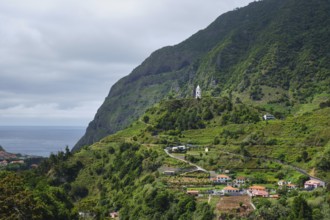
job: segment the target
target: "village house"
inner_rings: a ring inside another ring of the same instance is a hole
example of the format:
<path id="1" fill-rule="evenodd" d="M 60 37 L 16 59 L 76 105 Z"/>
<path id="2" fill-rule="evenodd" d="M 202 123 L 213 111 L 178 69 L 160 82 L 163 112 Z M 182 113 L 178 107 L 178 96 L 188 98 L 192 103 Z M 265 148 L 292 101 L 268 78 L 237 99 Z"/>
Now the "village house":
<path id="1" fill-rule="evenodd" d="M 254 185 L 254 186 L 249 187 L 247 193 L 248 191 L 248 195 L 250 195 L 252 197 L 269 197 L 269 193 L 267 191 L 265 187 L 261 186 Z"/>
<path id="2" fill-rule="evenodd" d="M 276 118 L 274 116 L 268 113 L 264 115 L 263 118 L 263 119 L 267 121 L 268 120 L 273 120 Z"/>
<path id="3" fill-rule="evenodd" d="M 252 186 L 251 186 L 247 189 L 250 191 L 254 190 L 257 191 L 266 191 L 266 188 L 263 186 L 254 185 Z"/>
<path id="4" fill-rule="evenodd" d="M 291 183 L 284 180 L 279 180 L 278 182 L 278 186 L 283 186 L 289 184 L 287 183 Z"/>
<path id="5" fill-rule="evenodd" d="M 219 174 L 221 175 L 218 175 L 214 178 L 213 179 L 214 182 L 219 183 L 226 183 L 232 179 L 228 176 L 223 174 Z"/>
<path id="6" fill-rule="evenodd" d="M 170 147 L 166 148 L 167 151 L 171 153 L 173 152 L 174 153 L 183 153 L 187 151 L 187 150 L 186 146 L 183 145 L 181 146 Z"/>
<path id="7" fill-rule="evenodd" d="M 119 217 L 119 213 L 117 212 L 111 212 L 110 214 L 110 218 L 114 218 L 112 219 Z"/>
<path id="8" fill-rule="evenodd" d="M 231 186 L 227 186 L 222 190 L 223 192 L 223 194 L 234 195 L 239 195 L 240 193 L 239 194 L 239 189 L 237 188 L 235 188 Z"/>
<path id="9" fill-rule="evenodd" d="M 305 182 L 304 187 L 306 189 L 313 189 L 317 188 L 322 187 L 322 185 L 320 181 L 316 180 L 309 180 Z"/>
<path id="10" fill-rule="evenodd" d="M 280 180 L 278 181 L 278 185 L 280 189 L 284 186 L 288 187 L 286 188 L 290 190 L 292 189 L 296 189 L 297 187 L 296 185 L 291 183 L 290 181 Z"/>
<path id="11" fill-rule="evenodd" d="M 239 177 L 237 177 L 237 178 L 233 180 L 233 186 L 237 187 L 241 187 L 240 186 L 245 184 L 246 182 L 246 178 L 241 176 Z"/>

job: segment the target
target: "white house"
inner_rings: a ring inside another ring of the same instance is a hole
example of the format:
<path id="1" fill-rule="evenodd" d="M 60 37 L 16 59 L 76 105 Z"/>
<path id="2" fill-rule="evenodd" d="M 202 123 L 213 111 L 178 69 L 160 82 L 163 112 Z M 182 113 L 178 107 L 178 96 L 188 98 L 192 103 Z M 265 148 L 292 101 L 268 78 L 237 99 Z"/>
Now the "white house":
<path id="1" fill-rule="evenodd" d="M 246 178 L 241 176 L 239 177 L 237 177 L 234 181 L 235 183 L 240 184 L 245 184 L 246 182 Z"/>
<path id="2" fill-rule="evenodd" d="M 196 89 L 195 98 L 197 99 L 201 99 L 201 90 L 199 84 Z"/>
<path id="3" fill-rule="evenodd" d="M 239 193 L 239 189 L 237 188 L 235 188 L 231 186 L 227 186 L 223 188 L 223 194 L 234 195 L 240 194 Z"/>
<path id="4" fill-rule="evenodd" d="M 241 187 L 240 186 L 245 184 L 246 182 L 246 178 L 241 176 L 239 177 L 238 177 L 234 180 L 233 181 L 233 185 L 237 187 Z"/>
<path id="5" fill-rule="evenodd" d="M 219 174 L 221 175 L 217 175 L 215 179 L 214 177 L 214 181 L 218 183 L 226 183 L 230 180 L 232 179 L 228 176 L 223 174 Z"/>
<path id="6" fill-rule="evenodd" d="M 278 186 L 283 186 L 288 184 L 291 183 L 284 180 L 279 180 L 278 182 Z"/>
<path id="7" fill-rule="evenodd" d="M 278 182 L 279 188 L 283 188 L 281 187 L 286 186 L 288 190 L 289 189 L 295 189 L 298 187 L 296 185 L 291 183 L 290 181 L 280 180 Z"/>
<path id="8" fill-rule="evenodd" d="M 110 214 L 110 218 L 116 219 L 115 218 L 119 217 L 119 213 L 117 212 L 111 212 Z"/>
<path id="9" fill-rule="evenodd" d="M 320 181 L 316 180 L 309 180 L 305 182 L 304 187 L 306 189 L 310 188 L 313 189 L 320 187 L 322 187 L 322 185 Z"/>
<path id="10" fill-rule="evenodd" d="M 274 116 L 268 113 L 264 115 L 263 118 L 263 119 L 267 121 L 268 120 L 273 120 L 276 118 Z"/>

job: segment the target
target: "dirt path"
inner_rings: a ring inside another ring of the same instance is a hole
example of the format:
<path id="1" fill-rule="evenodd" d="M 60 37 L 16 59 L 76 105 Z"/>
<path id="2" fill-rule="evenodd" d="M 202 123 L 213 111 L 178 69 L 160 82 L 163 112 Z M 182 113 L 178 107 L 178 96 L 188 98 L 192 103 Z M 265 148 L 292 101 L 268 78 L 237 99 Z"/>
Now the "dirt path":
<path id="1" fill-rule="evenodd" d="M 193 171 L 199 171 L 208 172 L 208 171 L 201 167 L 197 165 L 186 160 L 176 156 L 169 153 L 168 150 L 164 149 L 165 153 L 171 157 L 173 158 L 189 164 L 197 168 L 196 169 L 196 170 Z"/>
<path id="2" fill-rule="evenodd" d="M 211 197 L 211 193 L 210 195 L 209 193 L 208 204 L 210 204 L 212 196 Z"/>

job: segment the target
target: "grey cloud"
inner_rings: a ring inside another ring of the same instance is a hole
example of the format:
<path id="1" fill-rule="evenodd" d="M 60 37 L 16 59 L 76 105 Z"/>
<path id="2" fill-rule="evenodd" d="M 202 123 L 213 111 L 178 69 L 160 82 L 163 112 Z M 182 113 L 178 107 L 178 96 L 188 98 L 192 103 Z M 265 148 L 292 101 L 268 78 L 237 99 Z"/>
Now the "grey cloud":
<path id="1" fill-rule="evenodd" d="M 108 93 L 111 86 L 122 77 L 128 74 L 148 56 L 153 51 L 164 46 L 177 44 L 209 24 L 221 14 L 229 10 L 248 4 L 251 0 L 226 0 L 222 1 L 214 0 L 161 0 L 157 1 L 149 0 L 100 0 L 96 1 L 92 0 L 81 1 L 77 0 L 52 0 L 42 1 L 32 0 L 26 1 L 13 0 L 9 1 L 0 1 L 0 125 L 7 124 L 58 124 L 87 125 Z"/>

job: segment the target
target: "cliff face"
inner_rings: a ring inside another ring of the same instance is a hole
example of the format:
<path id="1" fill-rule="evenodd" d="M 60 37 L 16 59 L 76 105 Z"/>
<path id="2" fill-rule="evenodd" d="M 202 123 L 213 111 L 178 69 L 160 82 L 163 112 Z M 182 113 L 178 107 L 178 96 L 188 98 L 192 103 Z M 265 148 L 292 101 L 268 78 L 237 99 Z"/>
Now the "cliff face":
<path id="1" fill-rule="evenodd" d="M 248 6 L 222 15 L 205 29 L 198 32 L 178 45 L 163 48 L 156 51 L 128 75 L 120 80 L 112 87 L 108 96 L 97 112 L 94 119 L 89 125 L 85 134 L 75 146 L 74 150 L 93 143 L 108 135 L 126 127 L 149 107 L 167 97 L 188 97 L 193 95 L 194 88 L 198 83 L 201 87 L 203 95 L 212 96 L 225 96 L 251 104 L 266 107 L 272 104 L 284 113 L 297 104 L 311 101 L 315 95 L 323 93 L 330 94 L 330 44 L 328 40 L 330 33 L 330 0 L 265 0 L 252 3 Z"/>

